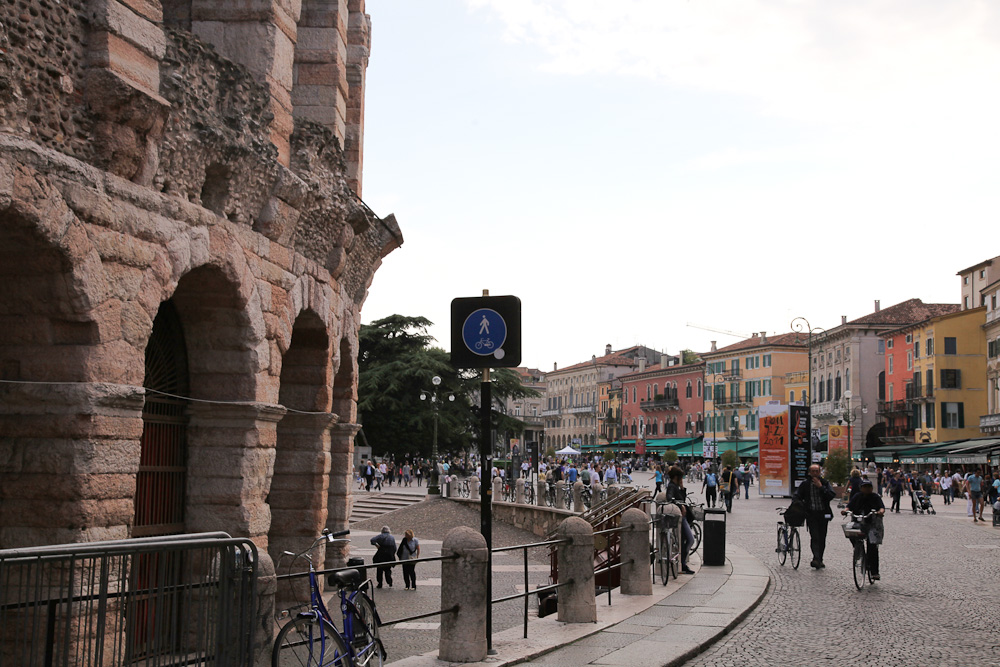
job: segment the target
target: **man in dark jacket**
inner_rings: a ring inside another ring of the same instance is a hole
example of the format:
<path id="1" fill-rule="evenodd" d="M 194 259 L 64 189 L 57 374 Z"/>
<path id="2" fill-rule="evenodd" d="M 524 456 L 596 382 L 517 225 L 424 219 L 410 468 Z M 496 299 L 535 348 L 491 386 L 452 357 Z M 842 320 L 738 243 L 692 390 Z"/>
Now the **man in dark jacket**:
<path id="1" fill-rule="evenodd" d="M 833 516 L 830 503 L 836 496 L 828 480 L 822 477 L 820 466 L 815 464 L 809 467 L 809 477 L 801 483 L 795 495 L 805 504 L 807 512 L 806 522 L 810 533 L 810 544 L 813 556 L 810 565 L 816 569 L 825 567 L 823 561 L 828 525 Z"/>
<path id="2" fill-rule="evenodd" d="M 383 526 L 379 535 L 370 539 L 371 544 L 377 546 L 377 550 L 372 560 L 373 563 L 388 563 L 396 561 L 396 553 L 397 547 L 396 542 L 388 526 Z M 377 588 L 382 588 L 383 584 L 383 576 L 389 588 L 392 588 L 392 565 L 386 566 L 379 566 L 376 571 L 377 579 Z"/>
<path id="3" fill-rule="evenodd" d="M 872 580 L 880 580 L 879 567 L 879 552 L 878 545 L 881 541 L 883 528 L 881 520 L 885 512 L 885 507 L 881 497 L 874 493 L 872 481 L 867 478 L 862 481 L 860 492 L 849 501 L 847 510 L 840 512 L 845 515 L 849 510 L 857 517 L 862 517 L 873 511 L 878 513 L 878 520 L 867 523 L 863 528 L 865 535 L 862 539 L 868 540 L 867 557 L 867 565 L 872 574 Z M 876 539 L 869 539 L 869 531 L 875 531 L 879 534 Z"/>

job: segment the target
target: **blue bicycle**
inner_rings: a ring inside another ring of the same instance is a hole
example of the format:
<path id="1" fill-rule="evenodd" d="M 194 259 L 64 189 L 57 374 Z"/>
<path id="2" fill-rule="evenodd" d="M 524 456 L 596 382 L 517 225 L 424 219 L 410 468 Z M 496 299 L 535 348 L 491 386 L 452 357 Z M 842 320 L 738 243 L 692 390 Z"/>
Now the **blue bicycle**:
<path id="1" fill-rule="evenodd" d="M 287 551 L 284 555 L 294 559 L 303 558 L 309 563 L 310 602 L 307 611 L 300 612 L 279 631 L 272 650 L 272 667 L 382 667 L 387 654 L 379 637 L 380 621 L 371 595 L 372 585 L 370 578 L 362 580 L 362 574 L 356 569 L 342 570 L 331 574 L 328 581 L 339 589 L 343 633 L 337 630 L 320 594 L 316 572 L 312 561 L 311 552 L 320 544 L 347 543 L 348 539 L 337 539 L 349 534 L 349 530 L 332 533 L 327 529 L 308 549 L 298 555 Z"/>

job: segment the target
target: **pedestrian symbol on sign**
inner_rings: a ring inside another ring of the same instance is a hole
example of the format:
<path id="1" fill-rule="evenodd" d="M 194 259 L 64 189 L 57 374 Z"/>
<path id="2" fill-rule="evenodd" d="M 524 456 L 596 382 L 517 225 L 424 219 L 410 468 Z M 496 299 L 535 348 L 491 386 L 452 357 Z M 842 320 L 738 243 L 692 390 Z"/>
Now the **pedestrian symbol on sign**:
<path id="1" fill-rule="evenodd" d="M 462 328 L 462 337 L 465 347 L 474 354 L 481 356 L 493 356 L 497 359 L 502 359 L 505 354 L 503 347 L 507 336 L 507 328 L 504 319 L 497 311 L 487 308 L 481 308 L 470 314 L 466 319 Z"/>

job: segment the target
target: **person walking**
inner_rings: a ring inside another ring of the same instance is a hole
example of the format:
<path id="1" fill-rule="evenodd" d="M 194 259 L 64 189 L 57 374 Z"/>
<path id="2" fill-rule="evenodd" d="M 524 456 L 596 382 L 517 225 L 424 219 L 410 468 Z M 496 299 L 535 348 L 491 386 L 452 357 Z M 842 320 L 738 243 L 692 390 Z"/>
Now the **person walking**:
<path id="1" fill-rule="evenodd" d="M 375 469 L 372 464 L 371 460 L 368 460 L 364 468 L 364 475 L 366 487 L 366 491 L 371 491 L 375 474 Z"/>
<path id="2" fill-rule="evenodd" d="M 376 546 L 377 550 L 372 560 L 373 564 L 384 563 L 394 563 L 396 559 L 396 555 L 397 547 L 395 539 L 392 535 L 388 526 L 384 525 L 381 529 L 381 533 L 370 539 L 371 544 Z M 389 588 L 392 588 L 392 569 L 393 565 L 380 565 L 376 568 L 377 588 L 383 588 L 383 577 Z"/>
<path id="3" fill-rule="evenodd" d="M 983 501 L 982 483 L 983 481 L 979 469 L 977 469 L 965 479 L 965 490 L 969 495 L 972 506 L 972 517 L 974 522 L 982 521 Z"/>
<path id="4" fill-rule="evenodd" d="M 404 532 L 404 537 L 400 542 L 396 554 L 397 558 L 401 561 L 405 590 L 416 590 L 415 568 L 416 564 L 411 561 L 420 557 L 420 547 L 419 542 L 414 536 L 413 531 L 408 529 Z"/>
<path id="5" fill-rule="evenodd" d="M 655 468 L 654 478 L 655 482 L 655 487 L 653 496 L 655 500 L 655 498 L 659 493 L 662 489 L 663 483 L 663 475 L 662 466 L 657 465 Z"/>
<path id="6" fill-rule="evenodd" d="M 724 502 L 727 512 L 731 513 L 734 493 L 738 493 L 738 482 L 735 474 L 731 466 L 725 466 L 721 476 L 721 489 L 722 501 Z"/>
<path id="7" fill-rule="evenodd" d="M 808 478 L 801 483 L 796 492 L 795 496 L 805 504 L 807 511 L 806 521 L 810 535 L 810 544 L 813 556 L 810 566 L 819 569 L 826 566 L 823 561 L 828 525 L 833 516 L 830 503 L 836 496 L 829 481 L 822 477 L 820 465 L 814 464 L 808 468 Z"/>
<path id="8" fill-rule="evenodd" d="M 892 501 L 890 511 L 900 512 L 900 502 L 904 484 L 899 471 L 891 474 L 890 477 L 888 487 Z"/>
<path id="9" fill-rule="evenodd" d="M 710 470 L 705 472 L 703 482 L 703 491 L 705 494 L 707 506 L 713 508 L 716 506 L 718 487 L 718 475 L 714 472 Z"/>
<path id="10" fill-rule="evenodd" d="M 749 466 L 745 466 L 743 471 L 742 482 L 744 487 L 745 495 L 745 499 L 749 499 L 749 487 L 751 483 L 752 479 L 752 474 L 750 470 Z M 738 495 L 738 488 L 737 493 Z"/>
<path id="11" fill-rule="evenodd" d="M 380 491 L 382 490 L 382 484 L 386 474 L 386 464 L 383 462 L 376 467 L 375 472 L 375 490 Z"/>
<path id="12" fill-rule="evenodd" d="M 408 461 L 403 464 L 402 470 L 402 474 L 403 484 L 405 488 L 411 486 L 411 467 Z"/>

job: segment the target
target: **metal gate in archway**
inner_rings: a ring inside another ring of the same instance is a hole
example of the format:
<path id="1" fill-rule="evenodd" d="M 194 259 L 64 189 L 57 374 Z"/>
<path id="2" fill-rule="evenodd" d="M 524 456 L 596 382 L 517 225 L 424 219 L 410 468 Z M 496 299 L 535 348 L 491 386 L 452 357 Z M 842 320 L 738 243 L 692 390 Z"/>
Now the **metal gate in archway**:
<path id="1" fill-rule="evenodd" d="M 147 390 L 142 414 L 143 428 L 134 504 L 133 537 L 162 536 L 184 532 L 184 516 L 187 455 L 186 439 L 187 421 L 186 406 L 189 389 L 187 355 L 181 323 L 172 302 L 166 301 L 160 306 L 146 350 L 144 386 Z M 132 659 L 172 652 L 179 642 L 177 632 L 182 613 L 183 599 L 179 592 L 162 593 L 175 588 L 184 565 L 182 552 L 166 551 L 137 554 L 134 558 L 129 576 L 133 590 L 138 591 L 127 603 L 127 654 Z"/>

